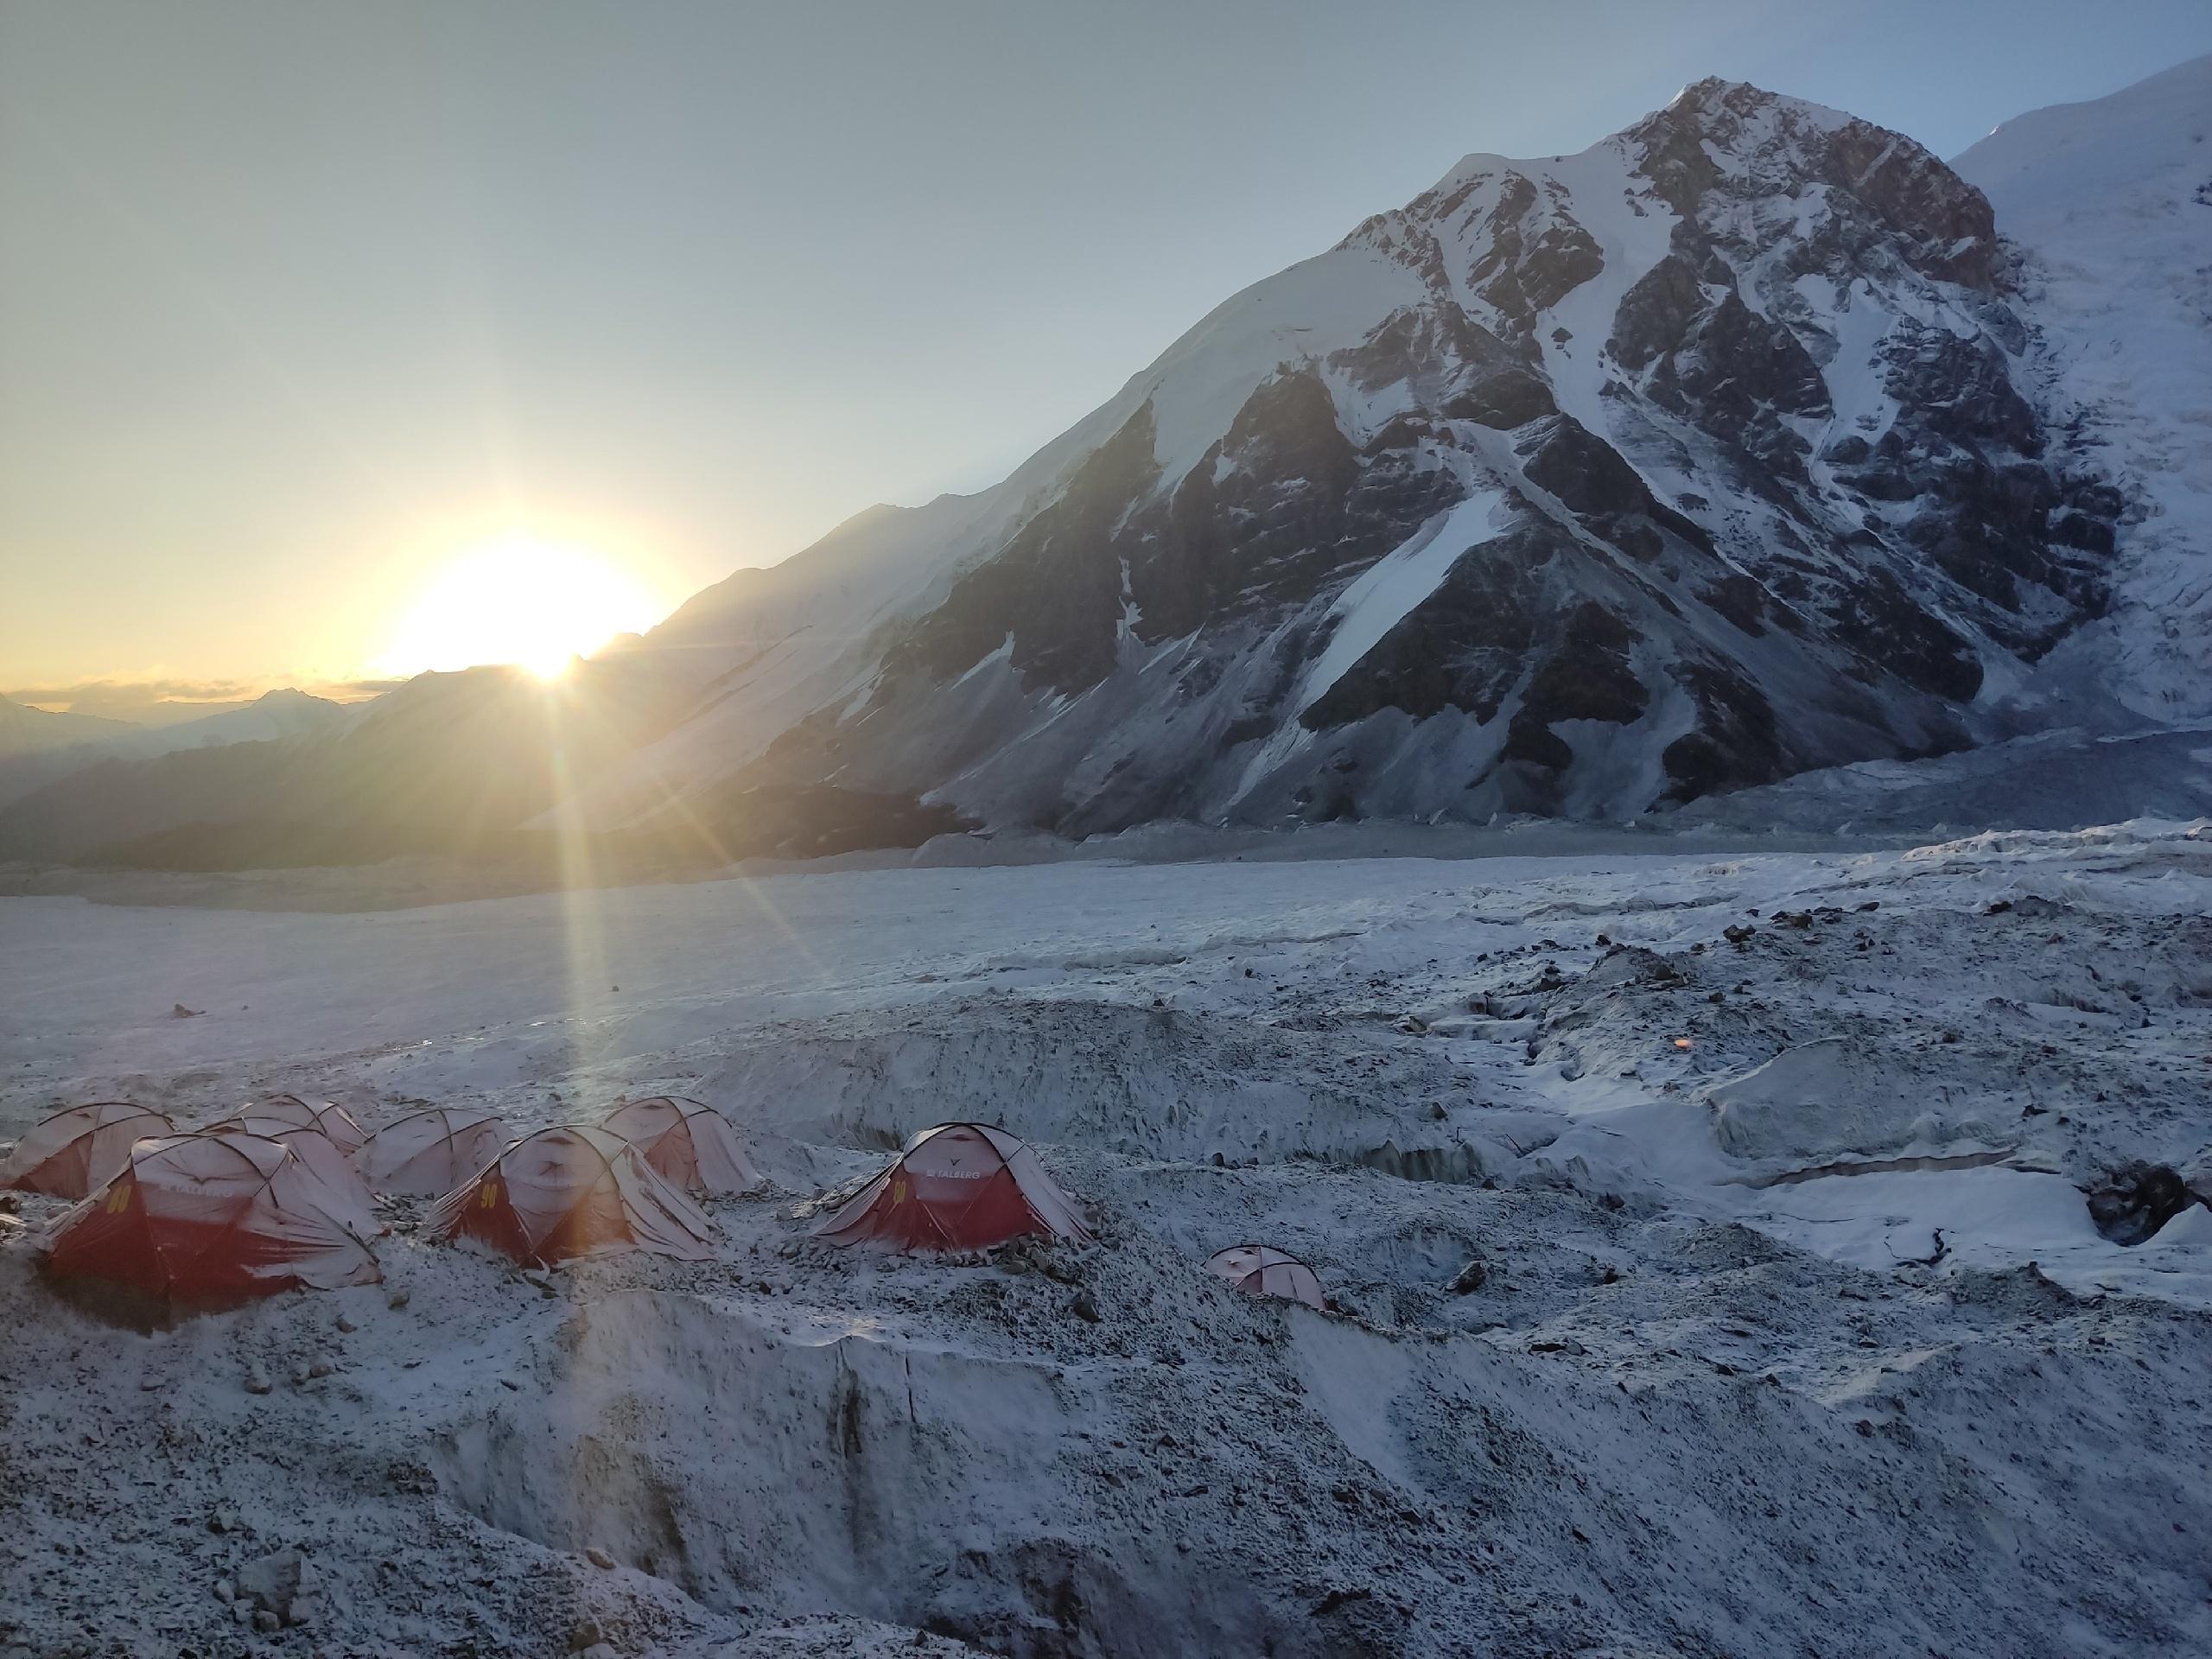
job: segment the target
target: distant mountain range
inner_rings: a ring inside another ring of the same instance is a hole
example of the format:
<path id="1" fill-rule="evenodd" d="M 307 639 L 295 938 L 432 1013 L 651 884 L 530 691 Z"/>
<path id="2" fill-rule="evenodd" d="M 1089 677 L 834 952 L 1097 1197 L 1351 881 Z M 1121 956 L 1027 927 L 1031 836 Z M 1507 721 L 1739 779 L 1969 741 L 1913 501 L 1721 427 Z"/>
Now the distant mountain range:
<path id="1" fill-rule="evenodd" d="M 0 696 L 0 763 L 21 756 L 134 733 L 143 730 L 129 722 L 83 715 L 54 712 L 21 704 Z"/>
<path id="2" fill-rule="evenodd" d="M 1909 138 L 1835 111 L 1715 79 L 1580 155 L 1528 162 L 1471 155 L 1405 207 L 1374 216 L 1331 250 L 1234 296 L 1098 410 L 991 490 L 914 509 L 874 508 L 785 563 L 717 583 L 569 687 L 557 728 L 510 679 L 435 676 L 243 761 L 219 750 L 113 762 L 24 793 L 0 811 L 0 856 L 234 861 L 467 845 L 569 829 L 734 854 L 900 842 L 958 824 L 1079 836 L 1166 819 L 1275 826 L 1349 818 L 1638 817 L 1827 767 L 1934 756 L 2067 726 L 2113 734 L 2212 716 L 2212 58 L 2104 99 L 2024 116 L 1947 165 Z"/>
<path id="3" fill-rule="evenodd" d="M 152 728 L 121 721 L 29 708 L 0 696 L 0 806 L 14 801 L 56 779 L 105 762 L 140 760 L 179 751 L 218 748 L 233 744 L 285 739 L 323 729 L 344 715 L 344 705 L 293 689 L 271 690 L 242 707 Z"/>

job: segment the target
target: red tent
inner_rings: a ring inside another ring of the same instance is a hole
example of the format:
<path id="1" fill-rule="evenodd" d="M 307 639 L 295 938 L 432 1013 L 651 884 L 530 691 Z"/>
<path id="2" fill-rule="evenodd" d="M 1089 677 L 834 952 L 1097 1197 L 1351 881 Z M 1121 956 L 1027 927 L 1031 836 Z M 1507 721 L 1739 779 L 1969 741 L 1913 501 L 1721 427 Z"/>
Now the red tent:
<path id="1" fill-rule="evenodd" d="M 601 1128 L 564 1126 L 543 1129 L 514 1141 L 476 1176 L 439 1199 L 425 1218 L 425 1231 L 454 1238 L 475 1238 L 524 1263 L 551 1265 L 568 1259 L 638 1249 L 687 1261 L 711 1257 L 710 1222 L 690 1199 L 660 1176 L 626 1140 Z"/>
<path id="2" fill-rule="evenodd" d="M 319 1118 L 312 1127 L 292 1123 L 286 1116 L 264 1116 L 257 1107 L 239 1116 L 225 1120 L 194 1133 L 216 1135 L 238 1135 L 275 1141 L 290 1148 L 321 1179 L 359 1209 L 373 1214 L 373 1200 L 368 1188 L 349 1156 L 330 1139 L 323 1126 L 333 1121 L 327 1116 Z M 376 1231 L 387 1230 L 378 1223 Z"/>
<path id="3" fill-rule="evenodd" d="M 1205 1268 L 1248 1294 L 1294 1300 L 1318 1309 L 1326 1309 L 1326 1297 L 1318 1278 L 1309 1267 L 1287 1253 L 1267 1246 L 1249 1243 L 1224 1249 L 1208 1259 Z"/>
<path id="4" fill-rule="evenodd" d="M 658 1096 L 620 1104 L 604 1118 L 602 1126 L 627 1140 L 658 1173 L 679 1188 L 698 1194 L 717 1196 L 748 1192 L 764 1184 L 765 1179 L 747 1156 L 727 1118 L 702 1103 L 678 1097 Z"/>
<path id="5" fill-rule="evenodd" d="M 368 1185 L 375 1191 L 435 1198 L 448 1192 L 480 1172 L 498 1155 L 510 1138 L 501 1118 L 481 1111 L 433 1108 L 398 1119 L 372 1136 L 359 1162 Z"/>
<path id="6" fill-rule="evenodd" d="M 970 1123 L 950 1123 L 923 1130 L 912 1138 L 896 1160 L 817 1229 L 817 1236 L 840 1246 L 869 1240 L 894 1249 L 986 1249 L 1022 1234 L 1087 1242 L 1090 1236 L 1071 1199 L 1048 1175 L 1033 1149 L 1004 1130 Z"/>
<path id="7" fill-rule="evenodd" d="M 272 1138 L 290 1139 L 289 1131 L 318 1131 L 349 1159 L 363 1148 L 368 1138 L 359 1123 L 343 1107 L 331 1102 L 310 1103 L 293 1095 L 272 1096 L 245 1108 L 218 1128 L 245 1125 L 250 1132 Z"/>
<path id="8" fill-rule="evenodd" d="M 166 1116 L 124 1102 L 103 1102 L 67 1108 L 50 1116 L 29 1130 L 0 1166 L 0 1187 L 81 1200 L 128 1166 L 131 1147 L 137 1140 L 175 1135 L 175 1126 Z"/>
<path id="9" fill-rule="evenodd" d="M 326 1157 L 334 1156 L 343 1164 L 347 1156 L 329 1137 L 320 1123 L 310 1126 L 297 1125 L 287 1118 L 263 1116 L 258 1108 L 251 1108 L 240 1114 L 215 1122 L 193 1132 L 206 1134 L 245 1134 L 291 1146 L 311 1141 Z"/>
<path id="10" fill-rule="evenodd" d="M 359 1192 L 333 1185 L 329 1171 L 344 1164 L 325 1147 L 322 1157 L 258 1136 L 229 1131 L 180 1135 L 136 1144 L 125 1171 L 56 1222 L 45 1264 L 55 1276 L 98 1278 L 163 1298 L 223 1298 L 261 1295 L 291 1287 L 330 1288 L 378 1281 L 382 1275 L 368 1243 L 379 1226 Z"/>

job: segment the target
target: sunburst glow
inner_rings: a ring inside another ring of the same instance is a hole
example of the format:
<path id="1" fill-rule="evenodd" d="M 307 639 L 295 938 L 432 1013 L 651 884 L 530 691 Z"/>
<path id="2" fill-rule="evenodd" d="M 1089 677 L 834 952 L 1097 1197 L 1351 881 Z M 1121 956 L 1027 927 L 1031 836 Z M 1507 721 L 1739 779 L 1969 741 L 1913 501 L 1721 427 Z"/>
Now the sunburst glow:
<path id="1" fill-rule="evenodd" d="M 513 531 L 461 552 L 437 574 L 404 616 L 379 665 L 387 672 L 410 674 L 426 670 L 454 670 L 491 664 L 514 664 L 544 679 L 558 677 L 577 657 L 588 655 L 618 634 L 650 627 L 664 607 L 641 582 L 603 556 L 586 547 L 542 539 L 524 531 Z"/>

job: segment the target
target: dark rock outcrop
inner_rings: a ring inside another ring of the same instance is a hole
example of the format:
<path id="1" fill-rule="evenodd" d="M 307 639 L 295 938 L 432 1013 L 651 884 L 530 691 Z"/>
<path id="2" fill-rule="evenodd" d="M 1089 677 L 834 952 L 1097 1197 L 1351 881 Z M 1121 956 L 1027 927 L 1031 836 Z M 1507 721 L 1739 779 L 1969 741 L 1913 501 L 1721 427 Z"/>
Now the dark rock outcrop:
<path id="1" fill-rule="evenodd" d="M 2191 1191 L 2180 1173 L 2168 1166 L 2137 1161 L 2113 1170 L 2086 1192 L 2092 1222 L 2104 1237 L 2124 1246 L 2139 1245 L 2152 1239 L 2176 1216 L 2203 1199 Z"/>

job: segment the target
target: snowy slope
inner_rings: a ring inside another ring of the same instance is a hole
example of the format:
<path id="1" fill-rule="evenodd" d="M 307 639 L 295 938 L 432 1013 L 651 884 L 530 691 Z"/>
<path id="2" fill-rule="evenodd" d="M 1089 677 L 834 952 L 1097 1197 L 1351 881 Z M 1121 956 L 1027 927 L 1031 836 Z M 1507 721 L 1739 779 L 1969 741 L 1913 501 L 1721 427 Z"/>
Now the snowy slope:
<path id="1" fill-rule="evenodd" d="M 858 515 L 791 560 L 773 567 L 743 569 L 693 597 L 633 648 L 695 688 L 690 714 L 671 736 L 647 746 L 593 785 L 586 818 L 605 826 L 651 815 L 756 758 L 784 730 L 819 706 L 841 700 L 870 683 L 886 626 L 939 597 L 955 567 L 995 550 L 1007 524 L 1053 476 L 1061 445 L 1055 445 L 1002 484 L 976 497 L 944 497 L 916 509 L 881 505 Z"/>
<path id="2" fill-rule="evenodd" d="M 942 603 L 954 578 L 1001 551 L 1012 531 L 1057 499 L 1071 473 L 1140 408 L 1160 410 L 1166 449 L 1185 468 L 1277 364 L 1306 350 L 1355 340 L 1376 307 L 1411 291 L 1402 272 L 1381 260 L 1336 254 L 1309 261 L 1225 302 L 1099 410 L 1041 450 L 1000 485 L 973 497 L 943 496 L 919 509 L 875 506 L 779 566 L 741 571 L 696 595 L 646 637 L 643 648 L 697 664 L 702 683 L 696 713 L 677 731 L 590 791 L 587 818 L 607 827 L 647 817 L 757 758 L 773 741 L 810 712 L 874 690 L 887 627 Z"/>
<path id="3" fill-rule="evenodd" d="M 2212 56 L 2205 56 L 2101 99 L 2039 110 L 2006 123 L 1957 158 L 1954 167 L 1990 196 L 2002 232 L 2022 252 L 2019 283 L 2038 333 L 2037 372 L 2051 402 L 2074 411 L 2068 447 L 2078 463 L 2107 476 L 2128 502 L 2117 534 L 2113 613 L 2062 645 L 2049 667 L 2063 688 L 2101 683 L 2154 719 L 2189 719 L 2212 714 Z"/>

